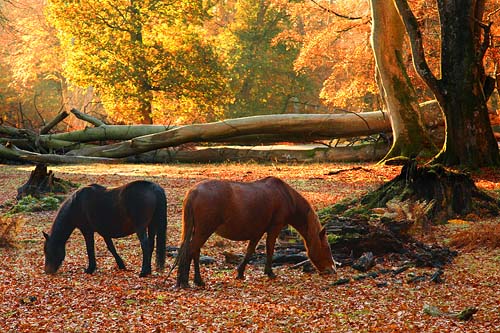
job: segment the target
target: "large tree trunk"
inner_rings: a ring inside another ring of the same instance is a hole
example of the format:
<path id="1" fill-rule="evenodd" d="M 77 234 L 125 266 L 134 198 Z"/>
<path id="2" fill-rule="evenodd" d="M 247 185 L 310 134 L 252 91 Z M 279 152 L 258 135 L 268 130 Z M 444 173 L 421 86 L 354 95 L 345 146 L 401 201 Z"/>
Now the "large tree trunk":
<path id="1" fill-rule="evenodd" d="M 418 155 L 430 142 L 423 128 L 418 109 L 419 108 L 416 93 L 407 74 L 402 54 L 404 44 L 405 32 L 402 20 L 393 2 L 382 0 L 371 0 L 372 24 L 371 41 L 376 63 L 377 76 L 381 95 L 390 116 L 393 134 L 393 145 L 384 160 L 398 156 L 407 156 Z"/>
<path id="2" fill-rule="evenodd" d="M 478 55 L 480 46 L 474 41 L 479 40 L 481 35 L 476 22 L 482 21 L 482 13 L 476 12 L 476 5 L 483 1 L 475 1 L 467 0 L 459 4 L 449 1 L 438 1 L 440 13 L 442 37 L 442 70 L 441 89 L 443 97 L 438 100 L 445 114 L 447 128 L 445 145 L 436 160 L 447 165 L 468 165 L 472 166 L 495 165 L 500 161 L 498 146 L 491 129 L 485 97 L 481 83 L 483 79 L 483 71 L 482 59 Z"/>
<path id="3" fill-rule="evenodd" d="M 429 68 L 425 58 L 421 33 L 417 21 L 406 0 L 394 0 L 402 17 L 411 42 L 413 59 L 416 70 L 435 95 L 445 116 L 446 128 L 446 136 L 444 145 L 440 153 L 436 156 L 435 161 L 451 166 L 461 166 L 476 167 L 498 165 L 500 161 L 498 146 L 493 134 L 488 116 L 486 100 L 482 86 L 484 69 L 482 61 L 489 38 L 488 30 L 484 30 L 482 39 L 480 25 L 484 0 L 462 0 L 458 1 L 444 0 L 438 0 L 441 30 L 441 79 L 437 79 Z"/>

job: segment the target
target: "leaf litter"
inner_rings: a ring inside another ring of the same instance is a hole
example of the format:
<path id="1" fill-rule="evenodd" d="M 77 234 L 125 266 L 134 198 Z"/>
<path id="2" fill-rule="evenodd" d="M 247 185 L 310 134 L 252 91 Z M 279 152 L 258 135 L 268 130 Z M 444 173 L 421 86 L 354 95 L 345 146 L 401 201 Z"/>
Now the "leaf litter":
<path id="1" fill-rule="evenodd" d="M 374 274 L 361 278 L 359 272 L 349 267 L 339 268 L 337 275 L 325 277 L 284 266 L 276 267 L 276 280 L 270 280 L 264 275 L 260 266 L 250 266 L 245 281 L 235 280 L 234 265 L 226 264 L 223 252 L 244 253 L 246 243 L 229 241 L 213 236 L 204 247 L 201 254 L 213 256 L 217 263 L 201 267 L 208 286 L 186 290 L 175 290 L 175 273 L 166 279 L 166 274 L 154 273 L 150 278 L 138 278 L 141 258 L 138 240 L 133 236 L 115 241 L 117 249 L 124 259 L 128 270 L 118 270 L 102 239 L 96 236 L 97 272 L 90 276 L 83 272 L 87 262 L 83 237 L 75 231 L 67 245 L 67 256 L 59 272 L 52 276 L 43 274 L 43 239 L 40 232 L 50 229 L 55 212 L 27 212 L 22 214 L 24 223 L 17 237 L 17 247 L 0 249 L 0 332 L 85 332 L 89 331 L 130 332 L 294 332 L 307 330 L 313 332 L 489 332 L 500 331 L 500 299 L 498 289 L 500 282 L 500 250 L 477 248 L 467 251 L 459 250 L 459 256 L 439 274 L 442 283 L 433 283 L 429 278 L 436 273 L 433 269 L 410 267 L 397 274 Z M 81 184 L 100 183 L 106 186 L 117 186 L 136 179 L 147 179 L 157 182 L 166 189 L 168 197 L 168 246 L 178 246 L 183 196 L 189 187 L 204 179 L 215 178 L 249 181 L 270 175 L 282 178 L 296 188 L 319 210 L 345 198 L 359 196 L 399 174 L 399 167 L 383 167 L 366 164 L 277 164 L 232 163 L 211 165 L 201 164 L 149 165 L 121 164 L 117 165 L 57 166 L 50 168 L 61 178 Z M 16 188 L 24 183 L 33 167 L 2 165 L 0 173 L 4 188 L 0 195 L 0 205 L 16 196 Z M 450 224 L 432 229 L 433 238 L 444 243 L 468 225 Z M 475 177 L 477 185 L 485 184 L 488 190 L 499 191 L 500 178 L 494 171 L 488 170 Z M 426 307 L 448 315 L 472 308 L 477 311 L 469 321 L 463 321 L 447 316 L 431 316 L 422 311 Z M 370 272 L 386 272 L 399 270 L 381 261 Z M 410 277 L 428 276 L 420 282 L 408 282 Z M 347 279 L 349 283 L 334 285 L 339 279 Z"/>

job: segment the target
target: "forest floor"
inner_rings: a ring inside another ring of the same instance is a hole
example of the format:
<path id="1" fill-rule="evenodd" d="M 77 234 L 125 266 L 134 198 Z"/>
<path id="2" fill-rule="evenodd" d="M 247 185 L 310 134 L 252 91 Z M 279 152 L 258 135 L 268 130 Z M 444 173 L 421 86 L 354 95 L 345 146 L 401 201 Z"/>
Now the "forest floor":
<path id="1" fill-rule="evenodd" d="M 75 231 L 66 245 L 66 258 L 57 274 L 47 276 L 43 271 L 43 232 L 49 230 L 56 213 L 52 212 L 23 213 L 17 217 L 23 220 L 16 248 L 0 248 L 0 332 L 500 332 L 500 249 L 459 251 L 452 263 L 444 267 L 443 284 L 426 281 L 409 283 L 406 277 L 434 273 L 430 268 L 411 268 L 397 276 L 386 275 L 360 280 L 352 279 L 360 273 L 349 267 L 340 267 L 336 276 L 322 276 L 283 266 L 274 268 L 277 278 L 271 281 L 263 273 L 263 266 L 248 265 L 244 282 L 235 278 L 235 266 L 225 263 L 223 252 L 243 253 L 246 243 L 233 242 L 212 236 L 202 250 L 202 254 L 216 258 L 216 263 L 201 267 L 206 287 L 175 290 L 175 272 L 166 279 L 166 273 L 156 273 L 146 278 L 139 278 L 141 253 L 138 240 L 133 236 L 115 241 L 116 246 L 127 266 L 127 270 L 119 270 L 101 238 L 96 236 L 97 270 L 92 276 L 83 272 L 87 262 L 83 236 Z M 199 181 L 210 178 L 250 181 L 270 175 L 281 177 L 304 195 L 318 210 L 348 197 L 359 196 L 399 174 L 400 167 L 384 167 L 371 164 L 280 164 L 230 163 L 210 165 L 185 164 L 155 165 L 122 164 L 118 165 L 50 166 L 57 177 L 83 185 L 97 183 L 107 186 L 117 186 L 133 180 L 145 179 L 157 182 L 166 189 L 168 200 L 168 246 L 178 245 L 183 197 L 187 189 Z M 0 165 L 0 205 L 15 198 L 17 188 L 26 182 L 33 166 Z M 452 235 L 475 223 L 500 223 L 475 216 L 470 216 L 463 221 L 436 227 L 425 238 L 445 245 Z M 457 312 L 474 306 L 479 310 L 469 322 L 443 316 L 431 316 L 422 310 L 427 306 L 434 306 L 444 312 Z M 474 176 L 477 185 L 484 189 L 500 191 L 500 174 L 487 170 Z M 379 261 L 372 270 L 391 269 L 391 261 Z M 350 283 L 339 285 L 332 284 L 340 278 L 350 278 Z M 331 175 L 327 173 L 341 169 L 347 170 Z M 167 258 L 167 267 L 174 261 Z"/>

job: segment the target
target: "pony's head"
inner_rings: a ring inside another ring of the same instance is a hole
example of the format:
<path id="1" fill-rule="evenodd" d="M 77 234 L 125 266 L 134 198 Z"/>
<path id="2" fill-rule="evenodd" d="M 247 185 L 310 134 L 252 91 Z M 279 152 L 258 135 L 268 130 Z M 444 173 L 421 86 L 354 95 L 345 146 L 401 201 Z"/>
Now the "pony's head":
<path id="1" fill-rule="evenodd" d="M 43 232 L 43 235 L 45 239 L 44 246 L 44 251 L 45 259 L 44 270 L 46 274 L 55 274 L 61 265 L 65 257 L 65 246 L 64 242 L 60 242 L 58 245 L 47 233 Z"/>
<path id="2" fill-rule="evenodd" d="M 306 239 L 306 244 L 307 254 L 313 264 L 321 274 L 330 274 L 335 273 L 335 264 L 327 238 L 325 228 L 320 228 L 320 223 L 317 215 L 314 210 L 310 210 L 307 217 L 309 229 L 308 235 L 308 239 Z"/>

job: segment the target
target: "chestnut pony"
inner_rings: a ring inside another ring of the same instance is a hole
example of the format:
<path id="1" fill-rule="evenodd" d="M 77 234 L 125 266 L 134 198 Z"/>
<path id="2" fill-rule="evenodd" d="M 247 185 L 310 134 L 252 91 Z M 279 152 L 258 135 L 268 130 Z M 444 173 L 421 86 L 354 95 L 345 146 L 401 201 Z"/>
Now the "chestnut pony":
<path id="1" fill-rule="evenodd" d="M 276 277 L 272 271 L 272 259 L 275 243 L 281 229 L 289 224 L 297 230 L 304 239 L 308 256 L 320 273 L 334 273 L 334 263 L 326 235 L 326 230 L 322 228 L 315 212 L 307 200 L 282 180 L 274 177 L 269 177 L 249 183 L 214 180 L 210 180 L 199 183 L 189 190 L 183 202 L 182 242 L 177 261 L 178 266 L 177 287 L 189 288 L 189 273 L 192 260 L 194 264 L 194 281 L 196 285 L 204 286 L 199 267 L 200 249 L 214 232 L 227 239 L 238 241 L 250 240 L 243 260 L 237 268 L 237 278 L 243 279 L 245 268 L 251 258 L 260 239 L 266 232 L 266 262 L 264 272 L 271 278 Z"/>
<path id="2" fill-rule="evenodd" d="M 157 184 L 147 181 L 135 181 L 119 187 L 108 189 L 100 185 L 94 184 L 87 186 L 76 191 L 62 203 L 49 234 L 43 233 L 45 240 L 44 246 L 45 262 L 44 271 L 49 274 L 56 273 L 65 257 L 65 244 L 74 230 L 79 228 L 85 239 L 88 258 L 88 268 L 84 271 L 89 274 L 95 272 L 96 264 L 94 244 L 94 232 L 100 234 L 104 239 L 108 249 L 113 255 L 119 268 L 125 270 L 125 264 L 115 249 L 112 238 L 120 238 L 136 233 L 140 241 L 142 252 L 142 268 L 140 273 L 141 277 L 149 275 L 151 271 L 151 259 L 156 237 L 157 242 L 156 253 L 156 264 L 157 270 L 163 270 L 165 264 L 167 219 L 166 214 L 166 196 L 162 187 Z"/>

